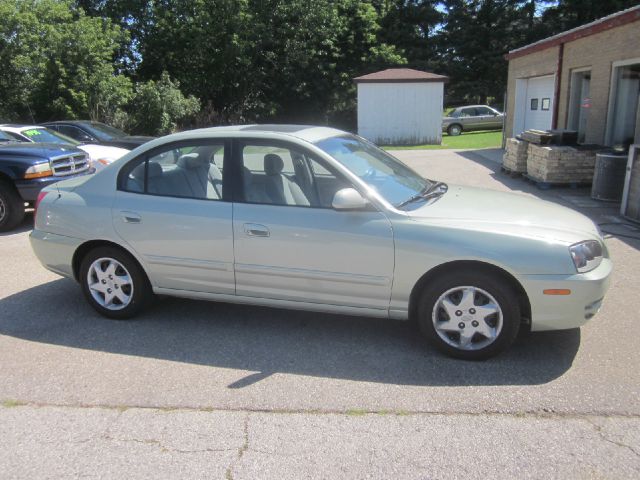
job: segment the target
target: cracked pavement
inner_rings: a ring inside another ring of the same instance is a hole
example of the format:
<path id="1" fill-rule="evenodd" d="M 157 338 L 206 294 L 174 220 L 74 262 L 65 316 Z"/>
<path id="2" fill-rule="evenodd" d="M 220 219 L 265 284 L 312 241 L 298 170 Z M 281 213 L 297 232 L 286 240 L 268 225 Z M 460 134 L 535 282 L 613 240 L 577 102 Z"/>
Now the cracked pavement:
<path id="1" fill-rule="evenodd" d="M 405 151 L 397 154 L 426 176 L 449 182 L 516 191 L 556 201 L 590 215 L 612 232 L 607 241 L 617 270 L 601 313 L 581 330 L 525 335 L 510 352 L 486 362 L 472 363 L 444 358 L 426 346 L 411 326 L 398 322 L 163 298 L 136 322 L 111 322 L 97 316 L 85 303 L 76 284 L 46 271 L 38 264 L 28 245 L 28 226 L 0 237 L 0 478 L 176 478 L 409 478 L 418 479 L 477 478 L 640 478 L 640 350 L 638 346 L 638 270 L 640 263 L 638 229 L 617 218 L 615 206 L 589 201 L 588 192 L 564 189 L 541 192 L 523 181 L 500 175 L 496 164 L 486 158 L 493 152 Z"/>

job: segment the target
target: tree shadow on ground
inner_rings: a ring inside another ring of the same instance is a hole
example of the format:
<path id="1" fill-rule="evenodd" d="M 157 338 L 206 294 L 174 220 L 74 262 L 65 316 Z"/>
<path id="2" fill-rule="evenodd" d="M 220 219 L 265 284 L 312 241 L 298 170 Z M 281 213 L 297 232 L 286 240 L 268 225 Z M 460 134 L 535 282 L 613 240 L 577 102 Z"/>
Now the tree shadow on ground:
<path id="1" fill-rule="evenodd" d="M 438 386 L 485 385 L 526 385 L 547 383 L 564 374 L 571 366 L 580 344 L 580 330 L 526 334 L 505 354 L 484 362 L 467 362 L 444 357 L 425 343 L 413 325 L 405 322 L 177 299 L 159 298 L 149 310 L 133 321 L 118 322 L 102 318 L 86 304 L 78 285 L 67 279 L 59 279 L 15 294 L 0 300 L 0 334 L 30 341 L 75 348 L 210 366 L 259 372 L 232 384 L 228 388 L 242 388 L 275 373 L 280 373 L 404 385 Z"/>

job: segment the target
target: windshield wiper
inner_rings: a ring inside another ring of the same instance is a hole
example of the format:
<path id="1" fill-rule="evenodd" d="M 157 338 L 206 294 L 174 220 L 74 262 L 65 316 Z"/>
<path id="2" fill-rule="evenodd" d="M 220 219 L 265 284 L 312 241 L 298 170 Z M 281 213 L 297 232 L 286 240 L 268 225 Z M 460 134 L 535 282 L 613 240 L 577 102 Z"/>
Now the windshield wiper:
<path id="1" fill-rule="evenodd" d="M 442 182 L 435 182 L 418 193 L 410 197 L 406 200 L 396 205 L 396 208 L 400 208 L 414 202 L 418 200 L 425 200 L 444 194 L 448 190 L 448 186 Z"/>

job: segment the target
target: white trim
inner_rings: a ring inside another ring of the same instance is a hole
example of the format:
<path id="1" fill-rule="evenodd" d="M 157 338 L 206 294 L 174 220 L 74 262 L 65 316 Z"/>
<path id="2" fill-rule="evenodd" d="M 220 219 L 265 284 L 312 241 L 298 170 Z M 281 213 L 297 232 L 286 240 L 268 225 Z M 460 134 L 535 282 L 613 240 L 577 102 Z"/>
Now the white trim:
<path id="1" fill-rule="evenodd" d="M 630 218 L 626 214 L 628 203 L 627 205 L 630 186 L 631 174 L 632 174 L 633 166 L 637 150 L 640 150 L 640 144 L 633 144 L 630 148 L 629 152 L 627 165 L 626 170 L 624 186 L 620 209 L 620 214 L 626 218 Z"/>
<path id="2" fill-rule="evenodd" d="M 624 66 L 636 64 L 640 64 L 640 57 L 612 62 L 611 67 L 608 110 L 607 113 L 604 144 L 610 147 L 613 133 L 612 128 L 612 121 L 615 105 L 615 100 L 617 92 L 617 82 L 614 82 L 616 71 L 616 69 Z"/>

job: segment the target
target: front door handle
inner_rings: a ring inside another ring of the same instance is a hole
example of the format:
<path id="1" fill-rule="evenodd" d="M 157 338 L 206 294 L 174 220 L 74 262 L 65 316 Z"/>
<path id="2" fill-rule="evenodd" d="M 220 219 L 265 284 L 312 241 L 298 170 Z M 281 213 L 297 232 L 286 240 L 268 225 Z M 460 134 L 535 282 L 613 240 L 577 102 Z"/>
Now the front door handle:
<path id="1" fill-rule="evenodd" d="M 142 219 L 140 215 L 134 212 L 128 211 L 123 211 L 121 212 L 122 220 L 126 223 L 128 223 L 137 224 L 142 222 Z"/>
<path id="2" fill-rule="evenodd" d="M 265 226 L 260 224 L 246 223 L 245 222 L 244 227 L 245 234 L 248 236 L 265 237 L 269 237 L 270 233 L 269 229 Z"/>

